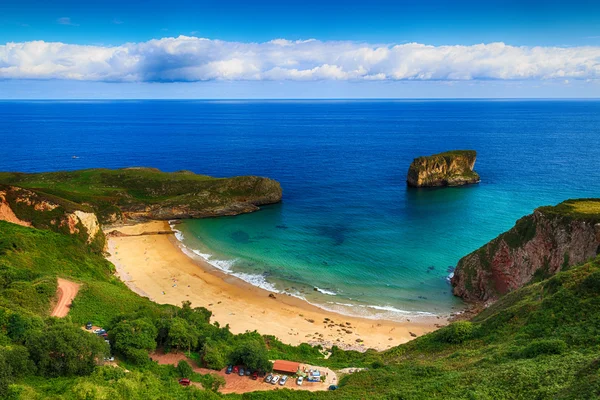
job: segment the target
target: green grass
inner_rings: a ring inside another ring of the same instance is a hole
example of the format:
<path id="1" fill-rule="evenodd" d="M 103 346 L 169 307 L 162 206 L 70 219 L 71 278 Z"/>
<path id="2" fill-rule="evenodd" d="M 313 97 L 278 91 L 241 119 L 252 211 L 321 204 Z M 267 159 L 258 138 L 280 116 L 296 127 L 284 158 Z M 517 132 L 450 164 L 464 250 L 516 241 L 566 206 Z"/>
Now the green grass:
<path id="1" fill-rule="evenodd" d="M 595 198 L 593 199 L 573 199 L 565 201 L 555 206 L 547 206 L 538 208 L 537 210 L 547 215 L 566 217 L 572 219 L 586 219 L 595 222 L 595 223 L 600 222 L 600 199 Z"/>
<path id="2" fill-rule="evenodd" d="M 319 349 L 307 345 L 289 346 L 269 336 L 264 338 L 270 358 L 288 359 L 336 368 L 351 367 L 368 367 L 365 371 L 343 377 L 338 391 L 314 393 L 285 390 L 224 397 L 250 399 L 549 399 L 594 399 L 600 396 L 600 257 L 585 264 L 574 267 L 505 295 L 470 321 L 456 323 L 384 352 L 347 352 L 336 349 L 327 361 Z M 74 237 L 0 222 L 0 362 L 4 350 L 13 347 L 8 336 L 10 315 L 21 314 L 26 324 L 39 327 L 46 321 L 56 288 L 56 277 L 60 276 L 82 283 L 82 288 L 67 319 L 78 325 L 90 320 L 99 325 L 113 325 L 116 315 L 127 320 L 139 318 L 160 320 L 177 313 L 179 320 L 185 316 L 181 308 L 156 304 L 135 294 L 113 276 L 113 266 Z M 185 389 L 177 384 L 175 368 L 153 364 L 139 365 L 124 363 L 129 373 L 120 368 L 98 367 L 91 375 L 54 378 L 40 377 L 31 372 L 17 378 L 8 391 L 10 398 L 31 399 L 129 398 L 152 399 L 213 399 L 221 397 L 209 390 Z M 243 340 L 263 340 L 256 334 L 233 335 L 225 329 L 203 323 L 202 330 L 224 354 Z M 204 383 L 210 381 L 208 377 L 194 375 L 193 380 Z M 203 319 L 202 314 L 192 314 L 190 318 Z"/>
<path id="3" fill-rule="evenodd" d="M 138 211 L 147 205 L 158 205 L 166 207 L 186 206 L 195 209 L 223 207 L 231 203 L 248 201 L 265 204 L 268 197 L 272 203 L 281 197 L 281 189 L 278 183 L 269 179 L 249 176 L 229 178 L 214 178 L 203 175 L 197 175 L 186 171 L 169 173 L 150 168 L 128 168 L 119 170 L 99 169 L 31 174 L 19 173 L 0 173 L 0 183 L 31 189 L 42 195 L 62 199 L 65 203 L 89 205 L 96 211 L 101 222 L 109 221 L 113 213 L 120 217 L 121 211 Z"/>

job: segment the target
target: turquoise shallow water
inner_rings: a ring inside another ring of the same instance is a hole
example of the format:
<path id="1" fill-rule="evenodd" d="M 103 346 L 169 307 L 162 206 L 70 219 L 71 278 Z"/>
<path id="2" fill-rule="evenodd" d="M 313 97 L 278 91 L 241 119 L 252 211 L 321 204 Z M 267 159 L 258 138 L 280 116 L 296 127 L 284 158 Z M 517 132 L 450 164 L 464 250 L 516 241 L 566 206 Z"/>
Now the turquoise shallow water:
<path id="1" fill-rule="evenodd" d="M 172 171 L 182 169 L 218 176 L 253 174 L 272 177 L 283 183 L 284 201 L 253 214 L 227 218 L 187 221 L 177 226 L 184 244 L 220 268 L 267 289 L 292 293 L 324 307 L 348 313 L 398 319 L 426 313 L 445 314 L 461 307 L 461 302 L 452 296 L 446 277 L 460 258 L 512 226 L 517 219 L 540 205 L 554 204 L 571 197 L 598 197 L 600 193 L 600 101 L 322 101 L 250 102 L 142 101 L 130 102 L 0 102 L 0 134 L 6 146 L 0 146 L 0 169 L 28 171 L 145 165 Z M 408 189 L 405 184 L 406 171 L 413 157 L 461 147 L 478 150 L 477 170 L 482 177 L 481 185 L 459 188 L 424 190 Z"/>

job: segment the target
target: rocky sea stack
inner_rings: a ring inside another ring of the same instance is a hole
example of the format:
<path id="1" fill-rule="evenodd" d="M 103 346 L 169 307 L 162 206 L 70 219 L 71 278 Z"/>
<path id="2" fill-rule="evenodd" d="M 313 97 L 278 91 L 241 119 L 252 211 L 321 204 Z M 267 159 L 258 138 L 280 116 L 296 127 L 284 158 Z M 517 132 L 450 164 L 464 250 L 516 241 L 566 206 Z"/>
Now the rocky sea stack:
<path id="1" fill-rule="evenodd" d="M 407 179 L 408 186 L 419 187 L 463 186 L 461 185 L 480 183 L 480 176 L 473 170 L 476 159 L 476 150 L 455 150 L 428 156 L 423 156 L 414 159 L 409 168 Z"/>
<path id="2" fill-rule="evenodd" d="M 468 301 L 475 302 L 490 302 L 509 292 L 521 287 L 532 281 L 544 279 L 560 271 L 585 262 L 600 254 L 600 199 L 581 199 L 566 201 L 556 206 L 539 207 L 533 214 L 520 218 L 514 227 L 460 260 L 451 281 L 454 294 Z"/>

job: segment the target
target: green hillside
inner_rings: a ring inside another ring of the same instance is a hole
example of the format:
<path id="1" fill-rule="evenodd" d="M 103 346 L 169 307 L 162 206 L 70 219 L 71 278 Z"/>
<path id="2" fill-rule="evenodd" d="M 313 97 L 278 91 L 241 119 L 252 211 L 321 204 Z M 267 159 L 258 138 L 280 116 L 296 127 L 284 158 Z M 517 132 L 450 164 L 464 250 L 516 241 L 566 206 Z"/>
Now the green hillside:
<path id="1" fill-rule="evenodd" d="M 49 195 L 73 203 L 93 208 L 101 224 L 119 222 L 124 217 L 162 219 L 231 215 L 255 210 L 258 205 L 275 203 L 281 200 L 282 190 L 278 182 L 267 178 L 248 176 L 228 178 L 215 178 L 186 171 L 168 173 L 152 168 L 127 168 L 118 170 L 104 169 L 96 169 L 28 174 L 24 173 L 0 172 L 0 183 L 30 189 L 44 195 Z"/>
<path id="2" fill-rule="evenodd" d="M 246 399 L 296 399 L 321 398 L 344 399 L 596 399 L 600 394 L 600 258 L 562 272 L 549 279 L 532 284 L 507 295 L 470 321 L 459 322 L 382 353 L 370 351 L 364 354 L 337 350 L 325 361 L 318 350 L 307 345 L 292 347 L 256 333 L 232 335 L 228 328 L 209 323 L 210 313 L 207 309 L 158 305 L 133 293 L 111 274 L 113 266 L 75 237 L 0 222 L 0 396 L 12 399 L 171 399 L 212 399 L 222 396 L 212 390 L 220 384 L 217 378 L 195 374 L 190 375 L 206 389 L 178 386 L 176 378 L 182 374 L 175 367 L 158 365 L 148 360 L 147 352 L 156 349 L 191 351 L 192 357 L 205 366 L 219 368 L 231 362 L 244 362 L 268 369 L 268 359 L 283 358 L 307 361 L 334 368 L 366 366 L 368 370 L 343 377 L 338 391 L 314 393 L 286 390 L 225 396 Z M 55 294 L 57 276 L 80 282 L 82 287 L 67 318 L 59 320 L 48 316 Z M 81 325 L 88 321 L 107 327 L 112 348 L 122 368 L 95 365 L 109 350 L 103 341 L 81 329 Z"/>

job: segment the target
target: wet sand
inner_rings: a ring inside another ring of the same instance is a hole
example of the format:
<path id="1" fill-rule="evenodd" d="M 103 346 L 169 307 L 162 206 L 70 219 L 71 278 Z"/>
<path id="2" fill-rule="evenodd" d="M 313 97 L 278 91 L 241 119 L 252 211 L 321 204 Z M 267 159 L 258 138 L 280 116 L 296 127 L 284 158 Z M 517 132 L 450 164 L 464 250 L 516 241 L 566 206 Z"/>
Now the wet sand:
<path id="1" fill-rule="evenodd" d="M 346 316 L 324 310 L 292 296 L 271 293 L 218 270 L 203 260 L 189 257 L 183 252 L 166 221 L 153 221 L 108 229 L 106 233 L 116 230 L 123 235 L 108 235 L 109 256 L 108 260 L 115 264 L 118 276 L 134 291 L 158 303 L 179 305 L 188 299 L 194 307 L 199 306 L 205 307 L 213 312 L 212 321 L 218 321 L 222 326 L 228 324 L 234 333 L 256 330 L 262 334 L 274 335 L 283 342 L 295 345 L 304 342 L 315 344 L 320 343 L 327 347 L 334 345 L 344 348 L 363 350 L 369 348 L 384 350 L 436 329 L 436 325 L 444 325 L 446 320 L 433 317 L 421 317 L 404 322 L 398 322 Z"/>

